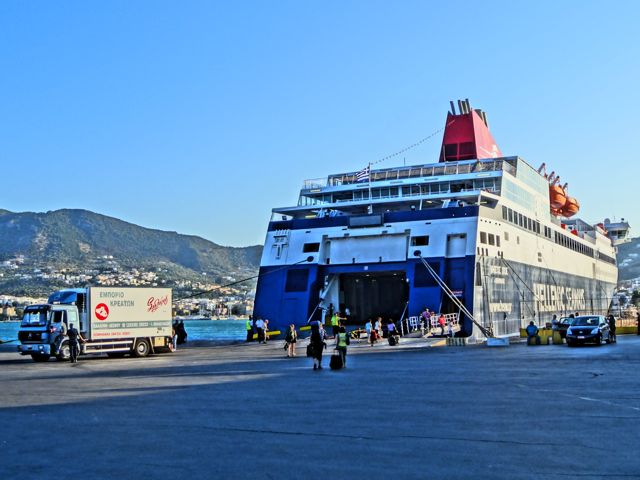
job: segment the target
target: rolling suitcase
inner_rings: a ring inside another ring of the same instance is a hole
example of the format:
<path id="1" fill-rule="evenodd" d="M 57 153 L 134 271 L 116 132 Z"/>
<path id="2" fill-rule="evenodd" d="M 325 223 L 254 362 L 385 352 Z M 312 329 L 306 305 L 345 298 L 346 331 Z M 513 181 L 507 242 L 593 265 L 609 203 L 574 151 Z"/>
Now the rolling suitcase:
<path id="1" fill-rule="evenodd" d="M 330 362 L 330 368 L 333 370 L 338 370 L 343 368 L 343 364 L 342 357 L 339 352 L 336 352 L 331 355 Z"/>

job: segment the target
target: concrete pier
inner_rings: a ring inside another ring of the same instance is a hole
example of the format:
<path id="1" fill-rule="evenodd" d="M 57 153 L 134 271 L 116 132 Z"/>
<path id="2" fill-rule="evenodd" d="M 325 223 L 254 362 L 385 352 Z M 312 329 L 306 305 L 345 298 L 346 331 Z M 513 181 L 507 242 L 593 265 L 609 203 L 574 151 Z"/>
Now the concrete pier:
<path id="1" fill-rule="evenodd" d="M 73 471 L 78 478 L 105 479 L 119 478 L 194 479 L 222 478 L 389 479 L 409 478 L 488 479 L 640 478 L 640 457 L 638 453 L 640 336 L 620 336 L 618 344 L 570 349 L 565 346 L 528 347 L 522 344 L 500 349 L 479 346 L 435 347 L 420 339 L 403 342 L 399 347 L 351 345 L 346 371 L 329 371 L 330 344 L 322 371 L 312 371 L 310 359 L 304 358 L 305 341 L 298 343 L 298 358 L 287 359 L 281 343 L 220 345 L 202 343 L 184 348 L 172 355 L 160 355 L 144 359 L 81 358 L 78 364 L 51 362 L 39 364 L 17 354 L 13 345 L 0 346 L 0 479 L 66 479 Z"/>

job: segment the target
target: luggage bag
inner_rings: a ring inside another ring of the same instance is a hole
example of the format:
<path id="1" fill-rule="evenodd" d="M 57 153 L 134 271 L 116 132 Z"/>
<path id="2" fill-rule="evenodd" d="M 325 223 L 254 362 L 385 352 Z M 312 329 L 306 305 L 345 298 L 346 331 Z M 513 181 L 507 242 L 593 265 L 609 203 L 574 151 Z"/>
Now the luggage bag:
<path id="1" fill-rule="evenodd" d="M 331 355 L 330 362 L 330 368 L 333 370 L 338 370 L 343 368 L 343 364 L 342 357 L 339 352 L 336 352 Z"/>

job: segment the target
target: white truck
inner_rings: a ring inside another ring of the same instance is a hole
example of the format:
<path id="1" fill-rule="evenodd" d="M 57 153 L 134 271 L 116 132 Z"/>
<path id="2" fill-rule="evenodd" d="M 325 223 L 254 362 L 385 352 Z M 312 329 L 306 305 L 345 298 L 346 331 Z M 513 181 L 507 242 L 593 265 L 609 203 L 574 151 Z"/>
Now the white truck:
<path id="1" fill-rule="evenodd" d="M 170 288 L 142 288 L 91 287 L 87 288 L 59 290 L 50 295 L 46 304 L 26 306 L 18 335 L 19 340 L 18 351 L 23 355 L 31 355 L 34 361 L 47 361 L 53 356 L 62 361 L 70 359 L 69 339 L 61 334 L 63 322 L 67 327 L 73 325 L 87 341 L 81 345 L 81 354 L 104 353 L 113 357 L 129 354 L 138 357 L 144 357 L 152 353 L 168 352 L 172 350 L 172 293 Z"/>

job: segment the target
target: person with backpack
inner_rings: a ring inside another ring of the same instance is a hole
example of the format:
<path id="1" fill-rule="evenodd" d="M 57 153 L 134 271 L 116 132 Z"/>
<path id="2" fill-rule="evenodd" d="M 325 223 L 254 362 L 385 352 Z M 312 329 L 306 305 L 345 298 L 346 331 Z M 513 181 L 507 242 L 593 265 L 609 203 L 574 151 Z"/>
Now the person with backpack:
<path id="1" fill-rule="evenodd" d="M 349 335 L 348 337 L 345 327 L 339 327 L 339 331 L 336 336 L 336 349 L 339 353 L 342 359 L 342 364 L 343 368 L 346 368 L 346 363 L 347 347 L 350 343 Z"/>

